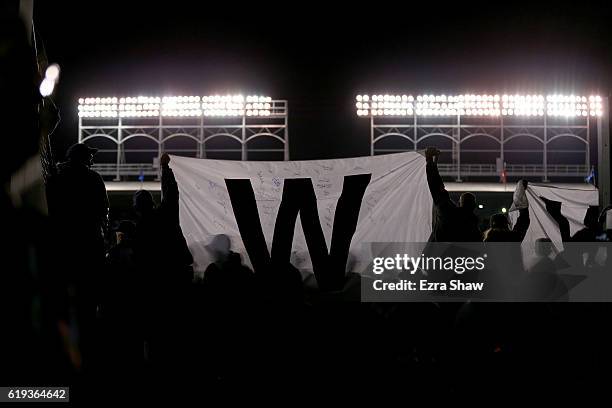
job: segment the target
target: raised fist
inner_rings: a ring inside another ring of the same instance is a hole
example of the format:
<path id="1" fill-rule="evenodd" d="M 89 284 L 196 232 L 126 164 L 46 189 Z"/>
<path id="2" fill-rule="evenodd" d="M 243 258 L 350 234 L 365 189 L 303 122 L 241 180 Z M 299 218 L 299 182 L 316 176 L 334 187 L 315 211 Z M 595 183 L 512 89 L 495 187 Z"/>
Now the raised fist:
<path id="1" fill-rule="evenodd" d="M 437 159 L 437 158 L 440 154 L 440 150 L 434 147 L 427 147 L 425 151 L 425 155 L 426 159 L 428 162 L 433 160 L 434 158 Z"/>

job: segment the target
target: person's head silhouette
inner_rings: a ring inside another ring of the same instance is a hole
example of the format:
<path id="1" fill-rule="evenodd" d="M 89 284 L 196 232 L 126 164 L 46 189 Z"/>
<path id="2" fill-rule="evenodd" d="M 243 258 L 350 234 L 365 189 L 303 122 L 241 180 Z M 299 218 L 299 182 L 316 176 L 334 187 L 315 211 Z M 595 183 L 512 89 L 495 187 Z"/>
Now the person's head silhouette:
<path id="1" fill-rule="evenodd" d="M 474 211 L 476 208 L 476 199 L 473 193 L 466 192 L 460 195 L 459 206 L 463 208 L 468 211 Z"/>
<path id="2" fill-rule="evenodd" d="M 220 234 L 213 237 L 212 241 L 207 245 L 206 244 L 206 249 L 209 251 L 215 262 L 221 262 L 225 261 L 228 257 L 230 253 L 231 243 L 230 238 L 224 234 Z"/>
<path id="3" fill-rule="evenodd" d="M 88 166 L 93 165 L 94 156 L 98 150 L 94 148 L 90 147 L 83 143 L 78 143 L 73 145 L 67 150 L 66 155 L 67 160 L 71 163 L 82 164 Z"/>
<path id="4" fill-rule="evenodd" d="M 506 215 L 502 213 L 498 213 L 493 215 L 492 215 L 490 219 L 490 228 L 494 229 L 505 230 L 509 230 L 509 223 L 508 219 Z"/>
<path id="5" fill-rule="evenodd" d="M 154 209 L 155 203 L 152 194 L 146 190 L 140 190 L 133 194 L 133 206 L 136 211 L 140 214 L 145 214 L 149 212 Z"/>

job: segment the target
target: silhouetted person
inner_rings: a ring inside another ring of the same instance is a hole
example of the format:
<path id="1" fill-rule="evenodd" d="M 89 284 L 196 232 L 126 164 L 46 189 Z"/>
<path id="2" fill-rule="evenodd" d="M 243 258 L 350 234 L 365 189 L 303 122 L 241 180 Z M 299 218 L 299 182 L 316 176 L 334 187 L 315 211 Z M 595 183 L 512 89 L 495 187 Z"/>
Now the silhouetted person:
<path id="1" fill-rule="evenodd" d="M 571 238 L 571 242 L 596 242 L 598 237 L 602 232 L 602 228 L 599 222 L 598 216 L 599 216 L 599 206 L 589 206 L 587 211 L 583 220 L 584 227 L 576 232 Z"/>
<path id="2" fill-rule="evenodd" d="M 475 195 L 468 193 L 463 193 L 460 197 L 459 205 L 455 204 L 451 199 L 449 194 L 445 187 L 437 167 L 437 162 L 440 152 L 437 148 L 428 147 L 425 152 L 426 159 L 427 163 L 426 168 L 428 185 L 433 199 L 434 209 L 432 231 L 430 238 L 430 242 L 482 242 L 482 235 L 478 227 L 478 219 L 474 212 L 476 205 Z"/>
<path id="3" fill-rule="evenodd" d="M 597 237 L 598 241 L 607 242 L 612 241 L 612 205 L 611 205 L 604 208 L 601 212 L 598 218 L 598 225 L 601 230 L 601 234 Z M 606 258 L 609 260 L 611 257 Z"/>
<path id="4" fill-rule="evenodd" d="M 95 339 L 95 331 L 96 310 L 99 300 L 99 283 L 105 260 L 104 235 L 108 220 L 109 204 L 103 180 L 99 174 L 90 169 L 97 150 L 81 143 L 70 146 L 66 154 L 67 160 L 57 166 L 57 173 L 51 176 L 47 184 L 48 210 L 54 230 L 57 234 L 56 247 L 64 269 L 66 285 L 71 286 L 77 311 L 84 366 L 86 367 L 88 358 L 96 354 L 92 349 Z"/>
<path id="5" fill-rule="evenodd" d="M 51 276 L 54 271 L 50 261 L 56 258 L 51 246 L 53 234 L 49 227 L 47 217 L 35 209 L 40 202 L 35 195 L 25 196 L 33 191 L 28 187 L 18 193 L 14 190 L 9 194 L 12 176 L 32 158 L 34 163 L 41 160 L 36 157 L 41 141 L 41 127 L 45 124 L 41 117 L 39 85 L 40 81 L 37 71 L 33 50 L 28 41 L 28 35 L 32 30 L 26 28 L 17 12 L 18 6 L 9 11 L 9 5 L 17 6 L 17 2 L 1 2 L 0 7 L 0 93 L 2 97 L 0 116 L 2 121 L 3 155 L 0 165 L 0 221 L 4 237 L 0 250 L 2 265 L 0 269 L 0 319 L 4 327 L 0 342 L 0 382 L 5 384 L 66 383 L 67 359 L 57 330 L 59 302 L 56 289 L 60 287 L 56 279 Z M 21 202 L 12 200 L 16 195 L 22 198 Z"/>
<path id="6" fill-rule="evenodd" d="M 522 242 L 530 225 L 529 211 L 528 207 L 518 209 L 519 215 L 514 226 L 511 229 L 507 215 L 502 213 L 494 214 L 490 219 L 490 227 L 484 234 L 484 242 Z M 527 188 L 528 183 L 526 180 L 522 180 L 523 188 Z"/>
<path id="7" fill-rule="evenodd" d="M 254 276 L 252 271 L 247 267 L 242 264 L 241 257 L 238 253 L 231 251 L 231 242 L 227 235 L 221 234 L 215 236 L 211 242 L 206 247 L 214 260 L 207 268 L 204 275 L 204 281 L 210 294 L 216 298 L 232 301 L 244 302 L 245 297 L 250 297 L 253 290 L 253 284 Z"/>
<path id="8" fill-rule="evenodd" d="M 101 176 L 91 169 L 97 150 L 79 142 L 71 146 L 66 153 L 66 161 L 58 164 L 56 174 L 52 175 L 47 184 L 48 210 L 55 230 L 58 235 L 58 245 L 69 270 L 67 278 L 70 283 L 80 285 L 87 285 L 89 290 L 94 286 L 105 258 L 104 237 L 108 222 L 109 203 L 104 182 Z"/>
<path id="9" fill-rule="evenodd" d="M 114 227 L 116 244 L 110 248 L 107 254 L 107 261 L 111 269 L 119 276 L 125 276 L 125 273 L 120 271 L 131 271 L 134 267 L 134 254 L 133 241 L 134 239 L 136 226 L 134 222 L 127 220 L 122 220 L 115 229 Z"/>
<path id="10" fill-rule="evenodd" d="M 550 239 L 546 238 L 541 238 L 536 240 L 535 245 L 535 253 L 536 257 L 533 263 L 528 269 L 528 273 L 523 283 L 521 293 L 526 299 L 535 300 L 558 300 L 566 298 L 567 294 L 567 287 L 557 274 L 557 268 L 555 262 L 551 259 L 552 249 L 552 243 Z"/>
<path id="11" fill-rule="evenodd" d="M 173 284 L 183 284 L 191 282 L 193 257 L 188 248 L 179 223 L 179 198 L 178 187 L 172 171 L 169 166 L 170 157 L 165 153 L 161 158 L 162 175 L 161 182 L 162 197 L 160 205 L 156 206 L 152 195 L 149 191 L 141 190 L 134 194 L 134 208 L 138 216 L 134 240 L 134 248 L 136 259 L 139 265 L 145 267 L 145 273 L 150 274 L 146 278 L 158 281 L 164 285 Z"/>
<path id="12" fill-rule="evenodd" d="M 600 213 L 598 219 L 598 224 L 602 230 L 603 231 L 607 231 L 612 230 L 612 205 L 609 205 L 603 209 Z"/>
<path id="13" fill-rule="evenodd" d="M 583 220 L 584 227 L 577 231 L 571 237 L 570 242 L 575 243 L 583 243 L 586 245 L 575 245 L 576 247 L 583 257 L 582 261 L 585 266 L 592 266 L 594 263 L 597 250 L 597 246 L 586 244 L 587 243 L 596 243 L 603 230 L 598 221 L 599 211 L 599 206 L 589 206 L 587 211 Z"/>
<path id="14" fill-rule="evenodd" d="M 109 204 L 103 179 L 99 174 L 90 169 L 97 149 L 79 143 L 70 147 L 66 153 L 67 161 L 59 164 L 56 175 L 52 176 L 48 183 L 48 199 L 49 213 L 58 227 L 58 231 L 72 238 L 70 243 L 66 242 L 66 245 L 73 245 L 79 242 L 95 251 L 97 256 L 104 256 L 104 234 L 108 221 Z"/>
<path id="15" fill-rule="evenodd" d="M 245 348 L 242 340 L 250 334 L 254 328 L 254 320 L 258 314 L 258 310 L 253 301 L 256 295 L 255 276 L 253 272 L 242 263 L 240 254 L 232 251 L 230 238 L 224 234 L 215 235 L 206 248 L 214 261 L 205 269 L 204 278 L 206 305 L 202 313 L 207 313 L 205 324 L 208 332 L 204 334 L 206 347 L 205 352 L 207 364 L 217 378 L 239 375 L 235 366 L 243 365 L 252 358 L 252 348 Z M 256 343 L 251 342 L 251 347 Z"/>
<path id="16" fill-rule="evenodd" d="M 135 223 L 127 220 L 122 220 L 114 230 L 116 237 L 116 244 L 110 248 L 107 254 L 107 270 L 104 277 L 105 284 L 104 305 L 112 308 L 111 313 L 115 314 L 119 314 L 132 303 L 132 299 L 138 297 L 138 289 L 140 284 L 134 256 L 134 247 Z M 132 314 L 132 310 L 124 314 Z M 106 307 L 106 312 L 109 312 Z M 116 316 L 120 318 L 123 316 Z"/>
<path id="17" fill-rule="evenodd" d="M 545 202 L 546 208 L 551 217 L 557 222 L 563 243 L 566 243 L 563 254 L 563 258 L 570 262 L 570 264 L 578 266 L 590 266 L 594 261 L 596 253 L 596 247 L 593 245 L 580 245 L 580 243 L 595 243 L 603 232 L 603 228 L 598 217 L 599 210 L 597 206 L 589 206 L 587 211 L 583 220 L 584 227 L 571 236 L 569 220 L 561 213 L 562 203 L 560 202 L 540 197 Z"/>
<path id="18" fill-rule="evenodd" d="M 105 347 L 109 353 L 105 360 L 111 370 L 118 366 L 124 367 L 119 373 L 127 378 L 132 377 L 141 364 L 143 355 L 143 341 L 140 323 L 142 318 L 142 300 L 139 277 L 134 258 L 134 250 L 133 243 L 136 227 L 133 221 L 123 220 L 115 229 L 116 243 L 107 253 L 107 266 L 104 276 L 104 290 L 102 296 L 102 313 L 104 325 L 104 330 Z"/>
<path id="19" fill-rule="evenodd" d="M 160 205 L 156 206 L 151 193 L 143 189 L 134 194 L 134 207 L 138 215 L 134 243 L 134 254 L 145 292 L 145 323 L 152 357 L 156 354 L 168 362 L 173 361 L 170 357 L 173 342 L 180 338 L 181 320 L 184 319 L 188 293 L 193 277 L 192 263 L 194 259 L 188 248 L 179 223 L 179 196 L 178 187 L 172 171 L 169 166 L 170 157 L 165 153 L 160 159 L 162 170 L 161 186 L 162 198 Z"/>
<path id="20" fill-rule="evenodd" d="M 513 228 L 510 227 L 507 215 L 502 213 L 491 215 L 490 224 L 490 228 L 484 232 L 484 241 L 486 244 L 489 260 L 489 264 L 495 265 L 495 273 L 489 270 L 485 276 L 489 279 L 487 286 L 492 296 L 498 296 L 502 298 L 512 295 L 512 288 L 516 286 L 523 277 L 525 271 L 523 266 L 521 244 L 529 226 L 529 208 L 520 208 L 519 215 Z M 510 244 L 496 244 L 498 243 L 512 243 Z"/>

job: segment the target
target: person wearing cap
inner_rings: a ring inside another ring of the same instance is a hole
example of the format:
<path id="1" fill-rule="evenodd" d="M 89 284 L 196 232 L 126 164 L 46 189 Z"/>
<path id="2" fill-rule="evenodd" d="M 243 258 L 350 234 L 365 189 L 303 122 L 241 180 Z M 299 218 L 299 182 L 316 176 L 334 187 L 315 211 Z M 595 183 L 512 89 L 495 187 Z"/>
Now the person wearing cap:
<path id="1" fill-rule="evenodd" d="M 47 204 L 52 229 L 55 236 L 55 255 L 61 260 L 63 267 L 61 272 L 64 286 L 69 287 L 75 301 L 81 344 L 81 354 L 84 367 L 88 366 L 90 360 L 95 360 L 95 334 L 96 316 L 100 300 L 99 285 L 105 262 L 105 244 L 104 237 L 108 221 L 109 202 L 104 182 L 101 176 L 90 168 L 93 163 L 93 158 L 97 150 L 81 142 L 70 147 L 66 154 L 66 161 L 58 164 L 56 173 L 51 176 L 47 183 Z"/>
<path id="2" fill-rule="evenodd" d="M 109 203 L 104 182 L 101 176 L 90 168 L 97 150 L 82 143 L 78 143 L 71 146 L 66 153 L 66 161 L 58 165 L 57 174 L 51 177 L 47 186 L 48 207 L 50 216 L 59 230 L 69 233 L 73 241 L 77 240 L 97 252 L 98 256 L 104 257 L 104 235 L 108 222 Z"/>

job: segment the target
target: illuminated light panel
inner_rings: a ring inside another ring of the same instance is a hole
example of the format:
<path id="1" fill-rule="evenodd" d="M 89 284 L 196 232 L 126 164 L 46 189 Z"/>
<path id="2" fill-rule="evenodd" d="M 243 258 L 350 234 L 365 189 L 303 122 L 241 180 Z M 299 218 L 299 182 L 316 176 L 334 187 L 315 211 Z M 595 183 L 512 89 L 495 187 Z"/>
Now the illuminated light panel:
<path id="1" fill-rule="evenodd" d="M 271 97 L 267 96 L 251 95 L 247 96 L 239 95 L 222 95 L 192 96 L 177 96 L 153 97 L 148 96 L 126 97 L 96 97 L 78 98 L 78 114 L 80 118 L 112 118 L 171 117 L 240 117 L 244 116 L 261 117 L 274 115 L 274 105 Z"/>
<path id="2" fill-rule="evenodd" d="M 381 94 L 369 95 L 361 94 L 356 96 L 356 111 L 358 116 L 464 116 L 483 117 L 516 116 L 540 117 L 544 116 L 561 117 L 576 117 L 603 116 L 602 97 L 594 95 L 589 96 L 569 95 L 513 94 L 495 95 L 485 94 L 439 95 L 427 94 L 414 96 L 410 95 L 399 95 Z"/>

